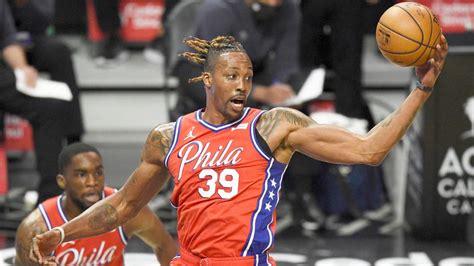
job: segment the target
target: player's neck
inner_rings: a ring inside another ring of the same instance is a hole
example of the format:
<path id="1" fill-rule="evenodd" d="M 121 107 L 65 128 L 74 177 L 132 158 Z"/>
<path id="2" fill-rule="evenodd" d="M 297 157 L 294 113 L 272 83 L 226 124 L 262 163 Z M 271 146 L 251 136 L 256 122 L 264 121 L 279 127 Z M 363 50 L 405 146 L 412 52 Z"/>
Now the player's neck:
<path id="1" fill-rule="evenodd" d="M 64 195 L 64 196 L 62 199 L 61 205 L 64 212 L 68 220 L 72 220 L 73 219 L 82 213 L 82 210 L 71 200 L 66 196 L 68 195 Z"/>
<path id="2" fill-rule="evenodd" d="M 220 112 L 215 108 L 211 105 L 211 106 L 208 105 L 201 113 L 201 118 L 207 122 L 208 123 L 214 125 L 222 125 L 236 120 L 241 117 L 242 114 L 239 114 L 239 115 L 235 117 L 231 117 Z"/>

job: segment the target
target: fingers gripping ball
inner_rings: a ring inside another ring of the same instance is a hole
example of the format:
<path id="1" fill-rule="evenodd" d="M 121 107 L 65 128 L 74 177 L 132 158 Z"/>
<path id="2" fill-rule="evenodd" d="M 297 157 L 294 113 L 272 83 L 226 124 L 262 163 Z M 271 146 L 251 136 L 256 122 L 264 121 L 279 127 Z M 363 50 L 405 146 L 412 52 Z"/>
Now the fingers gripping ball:
<path id="1" fill-rule="evenodd" d="M 376 30 L 376 39 L 378 47 L 385 58 L 394 63 L 400 66 L 417 66 L 421 65 L 434 56 L 436 44 L 438 44 L 441 36 L 441 31 L 438 19 L 428 7 L 414 2 L 403 2 L 393 6 L 386 10 L 380 18 Z"/>

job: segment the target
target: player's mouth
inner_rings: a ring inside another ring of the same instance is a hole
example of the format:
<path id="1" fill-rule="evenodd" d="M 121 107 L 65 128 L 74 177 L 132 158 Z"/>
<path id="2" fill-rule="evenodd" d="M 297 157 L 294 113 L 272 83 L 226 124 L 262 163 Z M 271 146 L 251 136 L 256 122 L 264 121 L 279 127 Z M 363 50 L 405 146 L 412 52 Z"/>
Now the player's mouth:
<path id="1" fill-rule="evenodd" d="M 230 102 L 233 110 L 237 111 L 238 112 L 242 111 L 245 105 L 245 96 L 236 96 L 232 98 L 231 98 Z"/>
<path id="2" fill-rule="evenodd" d="M 85 193 L 83 198 L 85 198 L 83 199 L 89 203 L 93 203 L 91 204 L 95 203 L 100 200 L 100 196 L 99 193 L 95 192 L 91 192 L 89 193 Z"/>

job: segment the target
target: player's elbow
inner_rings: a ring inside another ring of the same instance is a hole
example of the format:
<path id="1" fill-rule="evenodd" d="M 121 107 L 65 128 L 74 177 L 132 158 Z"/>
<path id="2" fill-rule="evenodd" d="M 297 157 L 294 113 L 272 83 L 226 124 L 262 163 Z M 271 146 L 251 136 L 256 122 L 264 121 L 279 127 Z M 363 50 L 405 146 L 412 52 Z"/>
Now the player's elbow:
<path id="1" fill-rule="evenodd" d="M 120 191 L 116 194 L 120 193 L 119 197 L 118 210 L 119 215 L 121 219 L 121 224 L 122 224 L 134 218 L 139 212 L 141 208 L 138 207 L 138 204 L 136 200 L 130 199 Z"/>

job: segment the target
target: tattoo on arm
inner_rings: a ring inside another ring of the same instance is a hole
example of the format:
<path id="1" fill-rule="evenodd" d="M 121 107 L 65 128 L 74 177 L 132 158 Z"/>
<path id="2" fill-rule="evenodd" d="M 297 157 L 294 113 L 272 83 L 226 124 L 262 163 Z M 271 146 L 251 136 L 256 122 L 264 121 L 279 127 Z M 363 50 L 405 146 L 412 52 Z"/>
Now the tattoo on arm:
<path id="1" fill-rule="evenodd" d="M 155 147 L 159 149 L 163 154 L 163 155 L 167 153 L 169 151 L 173 137 L 175 123 L 167 123 L 169 124 L 160 125 L 155 128 L 150 134 L 147 140 L 147 145 L 150 145 Z"/>
<path id="2" fill-rule="evenodd" d="M 282 122 L 287 123 L 294 126 L 299 128 L 308 126 L 315 123 L 315 122 L 305 115 L 294 110 L 286 108 L 276 108 L 270 111 L 269 111 L 263 115 L 260 122 L 257 126 L 258 126 L 258 130 L 262 137 L 267 140 L 269 136 L 277 127 L 281 125 Z"/>
<path id="3" fill-rule="evenodd" d="M 101 206 L 92 214 L 93 215 L 89 218 L 88 225 L 90 228 L 95 230 L 104 228 L 108 231 L 112 230 L 113 229 L 118 226 L 118 216 L 116 208 L 109 204 L 105 204 Z"/>

